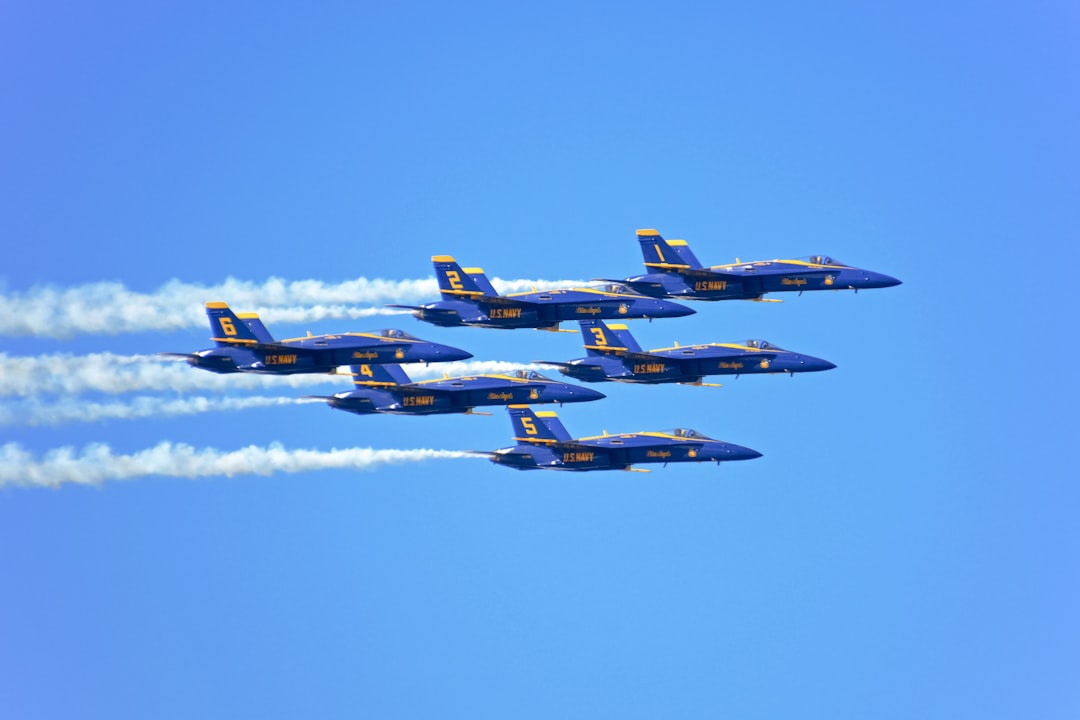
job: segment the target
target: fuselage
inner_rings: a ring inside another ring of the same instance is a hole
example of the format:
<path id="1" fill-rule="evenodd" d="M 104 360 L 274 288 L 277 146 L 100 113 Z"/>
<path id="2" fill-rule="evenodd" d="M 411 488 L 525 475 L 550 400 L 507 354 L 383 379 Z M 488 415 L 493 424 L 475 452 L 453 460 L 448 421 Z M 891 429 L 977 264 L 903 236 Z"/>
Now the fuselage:
<path id="1" fill-rule="evenodd" d="M 384 413 L 417 415 L 467 412 L 475 407 L 500 406 L 515 404 L 568 403 L 597 400 L 606 397 L 597 391 L 550 379 L 536 372 L 524 371 L 513 375 L 482 375 L 417 382 L 404 385 L 385 387 L 359 387 L 351 391 L 338 393 L 326 400 L 334 408 L 360 414 Z"/>
<path id="2" fill-rule="evenodd" d="M 268 374 L 286 374 L 330 372 L 339 366 L 360 363 L 373 364 L 456 361 L 472 357 L 471 353 L 450 346 L 421 340 L 397 329 L 388 329 L 377 333 L 349 333 L 306 337 L 277 341 L 272 344 L 249 343 L 216 347 L 193 354 L 188 361 L 193 366 L 219 373 L 246 372 Z"/>
<path id="3" fill-rule="evenodd" d="M 467 299 L 450 299 L 420 306 L 414 314 L 418 319 L 442 326 L 455 326 L 468 325 L 506 329 L 529 328 L 554 328 L 561 322 L 588 319 L 624 319 L 680 317 L 693 314 L 694 310 L 670 301 L 641 295 L 623 289 L 570 288 L 514 294 L 503 296 L 483 296 Z"/>
<path id="4" fill-rule="evenodd" d="M 636 291 L 654 297 L 705 300 L 757 299 L 768 293 L 828 290 L 854 290 L 890 287 L 901 284 L 899 280 L 888 275 L 841 264 L 826 256 L 813 256 L 808 259 L 758 261 L 683 270 L 659 270 L 626 279 L 627 284 Z"/>
<path id="5" fill-rule="evenodd" d="M 582 438 L 564 442 L 536 445 L 521 443 L 515 446 L 497 450 L 490 455 L 493 462 L 520 470 L 542 469 L 572 471 L 611 470 L 625 470 L 636 464 L 648 464 L 676 462 L 719 462 L 755 459 L 762 454 L 752 449 L 702 436 L 694 431 L 680 429 L 670 432 L 645 432 Z"/>
<path id="6" fill-rule="evenodd" d="M 731 344 L 717 343 L 673 347 L 626 354 L 615 352 L 593 355 L 558 364 L 559 371 L 569 377 L 588 382 L 669 383 L 694 383 L 706 376 L 721 375 L 764 374 L 814 372 L 835 368 L 833 363 L 816 357 L 784 350 L 762 340 L 751 340 L 744 344 Z"/>

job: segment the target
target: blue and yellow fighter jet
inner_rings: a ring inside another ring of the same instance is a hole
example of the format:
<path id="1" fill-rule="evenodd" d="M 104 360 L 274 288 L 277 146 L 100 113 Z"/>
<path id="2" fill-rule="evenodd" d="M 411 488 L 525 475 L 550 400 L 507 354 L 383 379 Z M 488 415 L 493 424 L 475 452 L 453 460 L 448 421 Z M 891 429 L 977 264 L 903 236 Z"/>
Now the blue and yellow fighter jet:
<path id="1" fill-rule="evenodd" d="M 509 374 L 486 374 L 413 382 L 400 366 L 394 364 L 378 365 L 363 364 L 351 366 L 355 389 L 330 396 L 307 396 L 323 398 L 332 407 L 361 415 L 381 413 L 413 415 L 460 413 L 474 414 L 475 407 L 497 405 L 582 402 L 602 399 L 606 395 L 593 390 L 550 379 L 535 371 L 519 370 Z"/>
<path id="2" fill-rule="evenodd" d="M 160 353 L 164 355 L 185 358 L 191 366 L 219 373 L 247 372 L 273 374 L 320 373 L 333 372 L 336 367 L 362 361 L 369 363 L 396 363 L 456 361 L 472 357 L 471 353 L 450 346 L 424 341 L 397 329 L 385 329 L 375 333 L 352 333 L 312 336 L 275 341 L 256 314 L 236 314 L 223 302 L 212 302 L 205 305 L 216 347 L 190 354 Z"/>
<path id="3" fill-rule="evenodd" d="M 744 343 L 712 343 L 643 350 L 624 324 L 606 324 L 602 321 L 591 320 L 579 322 L 588 357 L 563 362 L 541 361 L 536 362 L 557 367 L 562 374 L 582 381 L 595 382 L 612 381 L 634 383 L 676 383 L 703 385 L 702 378 L 709 375 L 727 375 L 811 372 L 827 370 L 836 367 L 833 363 L 814 357 L 784 350 L 764 340 L 749 340 Z"/>
<path id="4" fill-rule="evenodd" d="M 601 470 L 637 470 L 633 464 L 680 462 L 721 462 L 761 458 L 761 453 L 748 448 L 712 439 L 693 430 L 682 428 L 666 432 L 639 432 L 572 439 L 554 412 L 533 412 L 527 405 L 513 405 L 508 408 L 518 445 L 484 453 L 494 463 L 521 470 L 544 469 L 578 471 Z"/>
<path id="5" fill-rule="evenodd" d="M 560 322 L 585 318 L 664 318 L 690 315 L 696 311 L 679 304 L 642 295 L 617 284 L 596 287 L 559 289 L 518 293 L 502 296 L 497 293 L 480 268 L 461 268 L 452 256 L 433 256 L 432 260 L 443 300 L 419 306 L 395 305 L 389 306 L 413 310 L 415 318 L 440 326 L 476 326 L 507 329 L 530 328 L 557 330 Z"/>
<path id="6" fill-rule="evenodd" d="M 620 281 L 635 291 L 652 297 L 706 300 L 761 300 L 766 293 L 821 290 L 854 290 L 889 287 L 901 284 L 900 280 L 886 275 L 846 265 L 828 256 L 816 255 L 799 259 L 743 262 L 737 260 L 734 264 L 703 267 L 684 240 L 665 241 L 655 229 L 641 229 L 636 232 L 648 273 Z"/>

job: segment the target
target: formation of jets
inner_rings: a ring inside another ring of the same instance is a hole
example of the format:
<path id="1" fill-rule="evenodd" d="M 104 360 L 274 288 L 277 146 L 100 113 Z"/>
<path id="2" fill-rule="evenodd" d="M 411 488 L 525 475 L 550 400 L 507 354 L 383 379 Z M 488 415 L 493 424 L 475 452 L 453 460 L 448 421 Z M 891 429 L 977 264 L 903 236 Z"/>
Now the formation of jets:
<path id="1" fill-rule="evenodd" d="M 703 267 L 684 240 L 666 240 L 654 229 L 636 231 L 647 273 L 600 285 L 499 295 L 480 268 L 461 268 L 452 256 L 436 255 L 432 259 L 442 300 L 417 306 L 390 305 L 412 311 L 415 318 L 441 327 L 470 326 L 508 329 L 525 328 L 558 331 L 562 322 L 577 321 L 587 357 L 561 361 L 538 361 L 573 379 L 589 382 L 712 384 L 702 380 L 709 376 L 819 372 L 836 367 L 830 361 L 783 349 L 763 339 L 724 343 L 716 342 L 643 350 L 623 322 L 606 324 L 605 320 L 673 318 L 696 312 L 670 299 L 779 301 L 764 298 L 767 293 L 882 288 L 902 284 L 894 277 L 844 264 L 824 255 Z M 477 451 L 497 464 L 522 470 L 545 469 L 581 471 L 611 469 L 636 470 L 635 464 L 682 462 L 722 462 L 758 458 L 762 453 L 684 428 L 572 438 L 553 411 L 532 411 L 530 404 L 586 402 L 605 398 L 601 392 L 554 380 L 534 371 L 522 370 L 507 374 L 481 374 L 413 382 L 400 364 L 455 361 L 472 357 L 471 352 L 423 340 L 398 329 L 275 340 L 255 313 L 236 314 L 223 301 L 205 304 L 215 347 L 192 353 L 162 353 L 183 358 L 194 367 L 218 373 L 246 372 L 271 374 L 334 373 L 348 365 L 354 390 L 318 397 L 334 408 L 357 414 L 418 414 L 477 413 L 476 407 L 506 406 L 513 428 L 516 445 L 492 451 Z"/>

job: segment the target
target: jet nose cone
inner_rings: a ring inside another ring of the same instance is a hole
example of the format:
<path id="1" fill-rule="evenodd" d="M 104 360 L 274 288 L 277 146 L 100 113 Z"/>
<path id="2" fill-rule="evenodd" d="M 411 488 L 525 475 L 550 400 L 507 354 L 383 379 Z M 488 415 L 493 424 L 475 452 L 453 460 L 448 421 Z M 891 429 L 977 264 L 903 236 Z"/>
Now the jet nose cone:
<path id="1" fill-rule="evenodd" d="M 725 461 L 733 461 L 750 460 L 762 457 L 762 453 L 749 448 L 729 443 L 726 443 L 723 451 L 719 459 Z"/>
<path id="2" fill-rule="evenodd" d="M 810 356 L 802 356 L 800 370 L 804 372 L 818 372 L 833 369 L 837 367 L 834 363 L 826 360 Z"/>
<path id="3" fill-rule="evenodd" d="M 885 274 L 868 271 L 864 273 L 865 279 L 862 284 L 867 288 L 883 288 L 901 285 L 903 281 Z"/>
<path id="4" fill-rule="evenodd" d="M 670 301 L 660 300 L 651 301 L 650 314 L 654 317 L 666 318 L 687 316 L 695 314 L 695 310 L 684 305 Z"/>
<path id="5" fill-rule="evenodd" d="M 443 345 L 437 345 L 435 351 L 439 361 L 459 361 L 468 359 L 473 357 L 473 354 L 455 347 Z"/>
<path id="6" fill-rule="evenodd" d="M 587 388 L 579 387 L 575 386 L 571 386 L 567 394 L 568 398 L 567 402 L 582 402 L 598 400 L 606 397 L 606 394 Z"/>

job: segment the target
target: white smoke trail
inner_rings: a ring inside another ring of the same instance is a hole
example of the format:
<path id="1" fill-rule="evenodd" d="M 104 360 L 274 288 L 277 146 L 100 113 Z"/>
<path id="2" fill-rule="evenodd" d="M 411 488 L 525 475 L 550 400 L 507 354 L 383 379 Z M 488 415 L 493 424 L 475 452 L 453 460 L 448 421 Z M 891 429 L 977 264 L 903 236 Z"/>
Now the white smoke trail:
<path id="1" fill-rule="evenodd" d="M 380 307 L 353 307 L 359 305 L 426 302 L 438 299 L 438 287 L 434 278 L 403 280 L 361 278 L 340 283 L 327 283 L 316 280 L 287 281 L 275 277 L 259 283 L 229 278 L 219 285 L 201 285 L 172 280 L 152 293 L 135 292 L 118 282 L 100 282 L 65 288 L 48 286 L 0 295 L 0 334 L 7 335 L 62 338 L 83 334 L 111 334 L 196 327 L 206 323 L 203 307 L 207 301 L 226 301 L 239 312 L 258 312 L 265 322 L 306 322 L 326 319 L 357 318 L 408 312 Z M 492 282 L 502 293 L 578 285 L 583 281 L 505 280 L 496 278 Z"/>
<path id="2" fill-rule="evenodd" d="M 244 373 L 218 374 L 193 368 L 177 358 L 166 358 L 149 355 L 122 355 L 110 353 L 79 355 L 60 353 L 35 356 L 11 356 L 0 352 L 0 397 L 72 396 L 88 392 L 114 394 L 154 391 L 200 392 L 238 390 L 275 390 L 309 388 L 320 385 L 334 384 L 345 387 L 349 378 L 325 374 L 265 375 Z M 539 366 L 501 361 L 467 361 L 461 362 L 404 365 L 406 372 L 414 379 L 439 378 L 445 372 L 452 376 L 510 372 L 520 369 L 539 369 Z M 349 367 L 343 366 L 338 372 L 347 373 Z"/>
<path id="3" fill-rule="evenodd" d="M 362 448 L 333 449 L 329 451 L 288 449 L 275 442 L 267 447 L 250 446 L 229 452 L 211 448 L 198 449 L 189 445 L 163 442 L 154 447 L 127 455 L 113 453 L 107 444 L 86 445 L 79 453 L 71 446 L 48 451 L 42 459 L 36 459 L 18 443 L 10 443 L 0 446 L 0 486 L 58 487 L 66 483 L 98 484 L 111 480 L 126 480 L 150 476 L 191 478 L 256 474 L 266 476 L 279 472 L 294 473 L 325 469 L 368 470 L 385 464 L 426 461 L 430 459 L 483 457 L 459 451 L 424 449 L 407 450 Z"/>
<path id="4" fill-rule="evenodd" d="M 59 403 L 42 403 L 36 400 L 29 400 L 0 404 L 0 426 L 20 425 L 25 426 L 59 425 L 74 422 L 94 422 L 113 419 L 128 420 L 155 417 L 169 417 L 219 411 L 231 411 L 278 406 L 322 402 L 317 399 L 306 398 L 253 396 L 249 397 L 199 397 L 175 399 L 143 396 L 124 402 L 100 403 L 74 399 Z"/>

